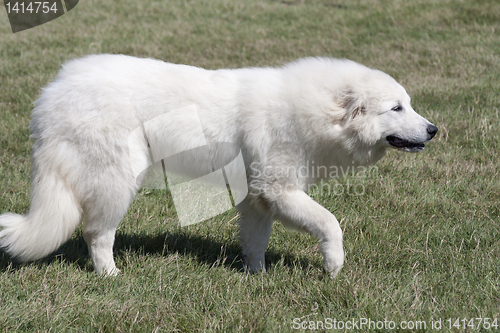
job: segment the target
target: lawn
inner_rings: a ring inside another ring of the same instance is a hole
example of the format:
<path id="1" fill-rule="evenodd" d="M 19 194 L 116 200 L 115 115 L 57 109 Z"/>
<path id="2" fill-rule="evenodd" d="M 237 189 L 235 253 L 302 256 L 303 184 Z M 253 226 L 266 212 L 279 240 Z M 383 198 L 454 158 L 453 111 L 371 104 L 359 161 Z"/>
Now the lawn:
<path id="1" fill-rule="evenodd" d="M 390 151 L 369 176 L 334 179 L 339 188 L 359 190 L 325 193 L 318 188 L 308 194 L 338 217 L 344 232 L 346 263 L 335 281 L 325 276 L 315 238 L 288 230 L 276 222 L 266 256 L 268 274 L 248 275 L 242 272 L 241 248 L 237 240 L 237 214 L 235 209 L 205 222 L 181 228 L 169 193 L 142 188 L 118 229 L 115 246 L 116 261 L 123 274 L 109 279 L 95 275 L 79 228 L 70 241 L 49 257 L 34 263 L 16 264 L 0 251 L 0 331 L 149 332 L 277 332 L 351 328 L 355 331 L 417 330 L 432 331 L 497 331 L 500 327 L 500 2 L 490 0 L 355 1 L 341 0 L 233 0 L 107 1 L 83 0 L 66 15 L 38 27 L 13 34 L 5 11 L 0 8 L 0 212 L 26 213 L 29 208 L 30 158 L 29 122 L 32 105 L 44 85 L 51 81 L 64 61 L 91 53 L 119 53 L 211 68 L 279 65 L 304 56 L 325 56 L 351 59 L 391 74 L 409 91 L 414 109 L 440 128 L 437 136 L 419 155 Z"/>

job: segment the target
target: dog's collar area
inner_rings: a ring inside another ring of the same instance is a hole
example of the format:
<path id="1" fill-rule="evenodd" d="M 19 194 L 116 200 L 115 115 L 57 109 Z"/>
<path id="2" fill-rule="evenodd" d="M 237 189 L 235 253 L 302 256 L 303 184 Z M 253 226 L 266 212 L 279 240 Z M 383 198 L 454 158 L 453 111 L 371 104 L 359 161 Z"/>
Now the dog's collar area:
<path id="1" fill-rule="evenodd" d="M 393 135 L 390 135 L 386 137 L 387 142 L 392 146 L 396 148 L 404 151 L 413 152 L 418 152 L 424 149 L 425 148 L 425 144 L 421 142 L 412 142 L 398 137 Z"/>

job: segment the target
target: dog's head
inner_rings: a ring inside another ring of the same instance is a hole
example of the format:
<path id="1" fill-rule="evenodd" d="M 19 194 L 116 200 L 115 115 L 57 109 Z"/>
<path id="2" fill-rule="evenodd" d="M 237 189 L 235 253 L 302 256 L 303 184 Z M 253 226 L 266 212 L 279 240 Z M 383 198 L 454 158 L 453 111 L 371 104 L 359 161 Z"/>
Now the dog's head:
<path id="1" fill-rule="evenodd" d="M 436 135 L 438 128 L 423 117 L 416 113 L 411 106 L 411 100 L 405 89 L 390 76 L 380 71 L 365 68 L 366 70 L 356 70 L 340 96 L 340 103 L 345 110 L 343 121 L 345 127 L 350 129 L 366 144 L 381 147 L 390 147 L 409 152 L 418 152 L 424 149 L 425 143 L 429 141 Z"/>
<path id="2" fill-rule="evenodd" d="M 374 163 L 383 156 L 387 148 L 395 148 L 403 151 L 418 152 L 424 149 L 425 143 L 433 138 L 437 132 L 437 127 L 415 112 L 411 106 L 411 100 L 405 89 L 390 76 L 380 71 L 372 69 L 352 61 L 326 58 L 305 58 L 287 66 L 286 82 L 290 82 L 289 99 L 293 101 L 293 108 L 300 117 L 305 129 L 301 135 L 304 141 L 310 141 L 310 145 L 317 145 L 321 140 L 324 154 L 336 159 L 334 163 L 343 163 L 336 157 L 348 155 L 355 163 L 364 164 Z"/>

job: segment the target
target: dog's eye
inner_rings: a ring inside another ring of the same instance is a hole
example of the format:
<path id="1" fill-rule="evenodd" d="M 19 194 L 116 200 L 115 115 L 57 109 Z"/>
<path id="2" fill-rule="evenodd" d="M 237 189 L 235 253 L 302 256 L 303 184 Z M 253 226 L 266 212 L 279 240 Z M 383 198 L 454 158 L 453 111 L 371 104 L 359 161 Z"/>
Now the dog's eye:
<path id="1" fill-rule="evenodd" d="M 403 107 L 400 105 L 398 105 L 394 107 L 390 110 L 398 112 L 403 111 Z"/>

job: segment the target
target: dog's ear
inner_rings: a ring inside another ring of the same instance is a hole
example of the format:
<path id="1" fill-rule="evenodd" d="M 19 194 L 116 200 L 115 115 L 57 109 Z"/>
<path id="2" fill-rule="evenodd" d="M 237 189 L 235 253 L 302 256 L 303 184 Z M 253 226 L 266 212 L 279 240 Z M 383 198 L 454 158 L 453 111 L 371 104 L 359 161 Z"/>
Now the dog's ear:
<path id="1" fill-rule="evenodd" d="M 340 96 L 340 103 L 341 107 L 345 110 L 344 120 L 353 119 L 362 112 L 366 112 L 366 107 L 364 104 L 363 97 L 356 93 L 352 87 L 346 87 L 342 92 Z"/>

